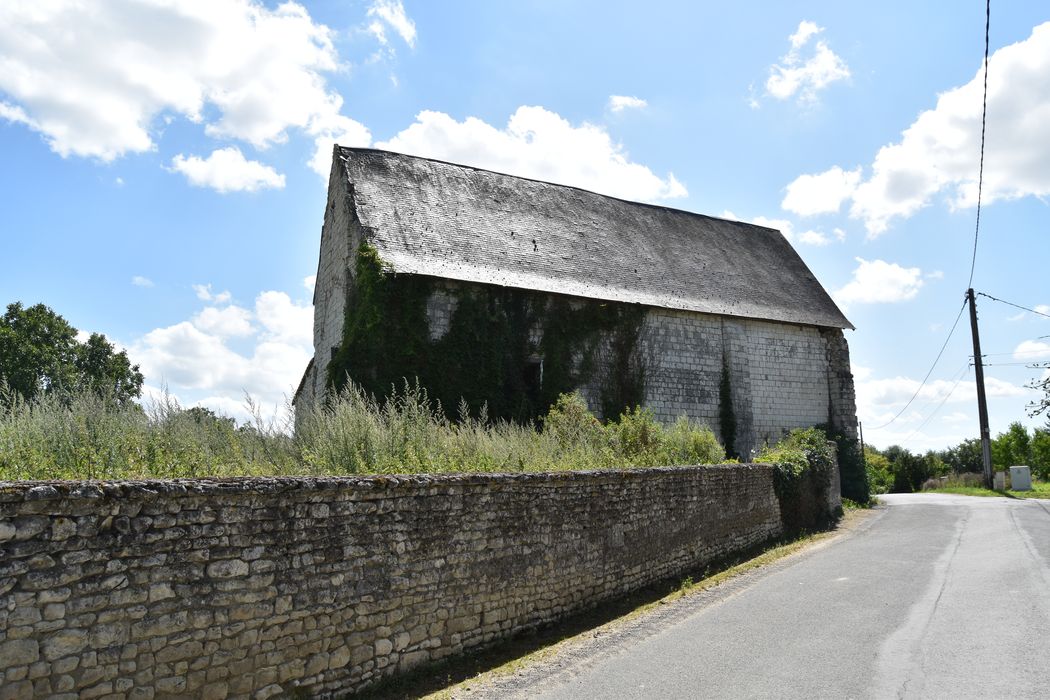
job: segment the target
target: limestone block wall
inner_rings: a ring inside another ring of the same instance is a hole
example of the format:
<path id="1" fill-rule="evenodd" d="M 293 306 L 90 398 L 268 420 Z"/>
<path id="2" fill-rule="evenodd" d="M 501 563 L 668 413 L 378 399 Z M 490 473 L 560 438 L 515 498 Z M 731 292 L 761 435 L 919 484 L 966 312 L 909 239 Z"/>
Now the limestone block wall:
<path id="1" fill-rule="evenodd" d="M 717 316 L 654 308 L 649 311 L 645 321 L 643 341 L 651 348 L 648 358 L 646 389 L 646 404 L 662 422 L 672 422 L 683 414 L 718 429 L 720 404 L 719 390 L 723 361 L 723 335 L 721 318 Z"/>
<path id="2" fill-rule="evenodd" d="M 523 475 L 380 476 L 353 478 L 272 478 L 104 483 L 0 483 L 0 697 L 5 698 L 263 698 L 303 691 L 319 697 L 356 690 L 382 677 L 501 639 L 774 538 L 783 527 L 769 465 L 725 466 Z"/>
<path id="3" fill-rule="evenodd" d="M 856 413 L 856 401 L 855 388 L 851 369 L 848 345 L 841 329 L 823 329 L 821 333 L 826 343 L 829 372 L 829 400 L 830 422 L 847 437 L 854 440 L 858 438 L 858 429 Z"/>
<path id="4" fill-rule="evenodd" d="M 759 449 L 764 442 L 775 443 L 789 430 L 828 422 L 829 412 L 828 363 L 826 345 L 818 328 L 751 320 L 743 321 L 747 340 L 749 382 L 752 410 L 753 449 Z"/>
<path id="5" fill-rule="evenodd" d="M 336 157 L 333 163 L 321 236 L 319 263 L 315 281 L 313 338 L 315 353 L 314 361 L 302 384 L 302 392 L 295 400 L 308 403 L 324 395 L 327 367 L 334 350 L 341 342 L 349 285 L 353 283 L 354 261 L 361 238 L 360 226 L 351 206 L 350 189 L 341 161 Z"/>
<path id="6" fill-rule="evenodd" d="M 789 430 L 837 421 L 856 427 L 855 408 L 848 352 L 842 332 L 774 322 L 652 308 L 647 317 L 646 337 L 652 349 L 646 403 L 662 422 L 673 422 L 680 414 L 708 424 L 719 434 L 720 404 L 719 392 L 723 362 L 728 365 L 731 399 L 736 420 L 736 448 L 745 460 L 765 443 L 775 443 Z"/>

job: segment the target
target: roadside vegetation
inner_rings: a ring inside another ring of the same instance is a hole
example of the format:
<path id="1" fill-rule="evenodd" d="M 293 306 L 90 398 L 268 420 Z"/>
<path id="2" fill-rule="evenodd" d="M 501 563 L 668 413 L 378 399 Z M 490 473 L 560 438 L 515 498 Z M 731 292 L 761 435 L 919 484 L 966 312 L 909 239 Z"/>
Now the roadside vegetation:
<path id="1" fill-rule="evenodd" d="M 975 495 L 1003 495 L 1003 493 L 984 488 L 982 476 L 983 471 L 980 440 L 970 439 L 948 449 L 917 454 L 899 446 L 892 446 L 883 450 L 865 445 L 865 462 L 872 493 L 908 493 L 934 489 L 948 492 Z M 1050 498 L 1050 424 L 1030 431 L 1021 423 L 1015 422 L 992 440 L 992 462 L 994 471 L 1007 471 L 1013 464 L 1030 466 L 1034 490 L 1026 492 L 1008 492 L 1019 497 Z"/>
<path id="2" fill-rule="evenodd" d="M 297 432 L 292 430 L 291 419 L 266 421 L 249 401 L 254 420 L 242 426 L 201 406 L 185 409 L 170 397 L 142 404 L 114 399 L 99 391 L 45 392 L 28 401 L 9 388 L 0 391 L 0 479 L 108 479 L 264 475 L 330 475 L 421 472 L 511 472 L 724 463 L 726 453 L 709 428 L 683 418 L 670 427 L 662 427 L 648 410 L 635 409 L 604 425 L 590 412 L 580 394 L 563 394 L 537 425 L 488 420 L 484 412 L 474 418 L 464 407 L 459 420 L 451 421 L 420 387 L 407 384 L 381 402 L 351 384 L 329 403 L 302 409 Z"/>
<path id="3" fill-rule="evenodd" d="M 1050 499 L 1050 482 L 1033 480 L 1031 490 L 1025 491 L 1020 491 L 1009 488 L 1002 490 L 995 490 L 986 488 L 981 474 L 969 473 L 948 475 L 944 477 L 928 480 L 923 486 L 922 490 L 973 496 L 1004 496 L 1012 498 L 1027 498 Z"/>

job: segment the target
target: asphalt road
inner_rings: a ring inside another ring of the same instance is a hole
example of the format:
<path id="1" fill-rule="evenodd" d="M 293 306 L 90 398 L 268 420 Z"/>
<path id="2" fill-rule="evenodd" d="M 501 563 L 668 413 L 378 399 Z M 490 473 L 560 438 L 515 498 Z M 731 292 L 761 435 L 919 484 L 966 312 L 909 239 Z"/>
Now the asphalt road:
<path id="1" fill-rule="evenodd" d="M 562 698 L 1050 698 L 1050 502 L 919 494 L 885 496 L 885 506 L 856 530 L 802 556 L 792 558 L 682 608 L 673 619 L 625 632 L 588 652 L 544 661 L 493 692 L 501 697 Z"/>

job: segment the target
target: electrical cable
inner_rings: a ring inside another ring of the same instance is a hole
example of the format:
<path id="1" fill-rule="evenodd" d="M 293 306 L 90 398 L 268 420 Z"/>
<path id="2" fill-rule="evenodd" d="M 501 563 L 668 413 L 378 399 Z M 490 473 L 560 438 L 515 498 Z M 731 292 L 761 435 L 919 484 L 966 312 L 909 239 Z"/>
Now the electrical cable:
<path id="1" fill-rule="evenodd" d="M 987 357 L 1018 356 L 1022 356 L 1032 354 L 1038 355 L 1047 353 L 1047 349 L 1036 349 L 1030 350 L 995 353 L 982 353 L 982 358 Z M 970 355 L 969 358 L 972 364 L 973 355 Z"/>
<path id="2" fill-rule="evenodd" d="M 868 430 L 878 430 L 888 426 L 897 420 L 912 403 L 918 395 L 936 367 L 956 328 L 966 307 L 966 301 L 964 301 L 946 339 L 929 370 L 926 374 L 920 385 L 912 396 L 901 410 L 892 418 L 887 422 Z"/>
<path id="3" fill-rule="evenodd" d="M 979 232 L 983 183 L 983 170 L 984 162 L 987 106 L 990 20 L 990 0 L 986 0 L 985 50 L 984 57 L 983 102 L 982 110 L 980 160 L 975 231 L 970 273 L 969 277 L 968 288 L 972 288 L 977 252 Z"/>
<path id="4" fill-rule="evenodd" d="M 988 294 L 979 291 L 977 294 L 995 301 L 1041 316 L 1048 318 L 1050 318 L 1050 314 L 1039 311 L 997 298 Z M 1042 336 L 1045 337 L 1050 337 L 1050 336 Z"/>
<path id="5" fill-rule="evenodd" d="M 956 380 L 953 386 L 924 421 L 909 434 L 902 442 L 907 442 L 917 433 L 923 429 L 938 412 L 955 391 L 961 382 L 969 373 L 970 366 L 968 364 L 963 370 Z"/>

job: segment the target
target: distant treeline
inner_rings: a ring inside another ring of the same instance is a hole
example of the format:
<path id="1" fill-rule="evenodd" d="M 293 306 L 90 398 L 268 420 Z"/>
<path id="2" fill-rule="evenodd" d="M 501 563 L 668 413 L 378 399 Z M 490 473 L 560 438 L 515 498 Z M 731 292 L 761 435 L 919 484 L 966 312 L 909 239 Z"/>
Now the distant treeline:
<path id="1" fill-rule="evenodd" d="M 980 473 L 984 470 L 980 439 L 968 439 L 951 448 L 918 454 L 896 445 L 883 449 L 865 445 L 865 461 L 872 493 L 906 493 L 920 491 L 924 482 L 930 479 L 953 474 Z M 1033 477 L 1045 481 L 1050 481 L 1050 425 L 1030 431 L 1019 422 L 1013 422 L 1006 431 L 996 436 L 992 442 L 992 459 L 994 471 L 1002 471 L 1013 465 L 1025 465 L 1031 467 Z"/>

